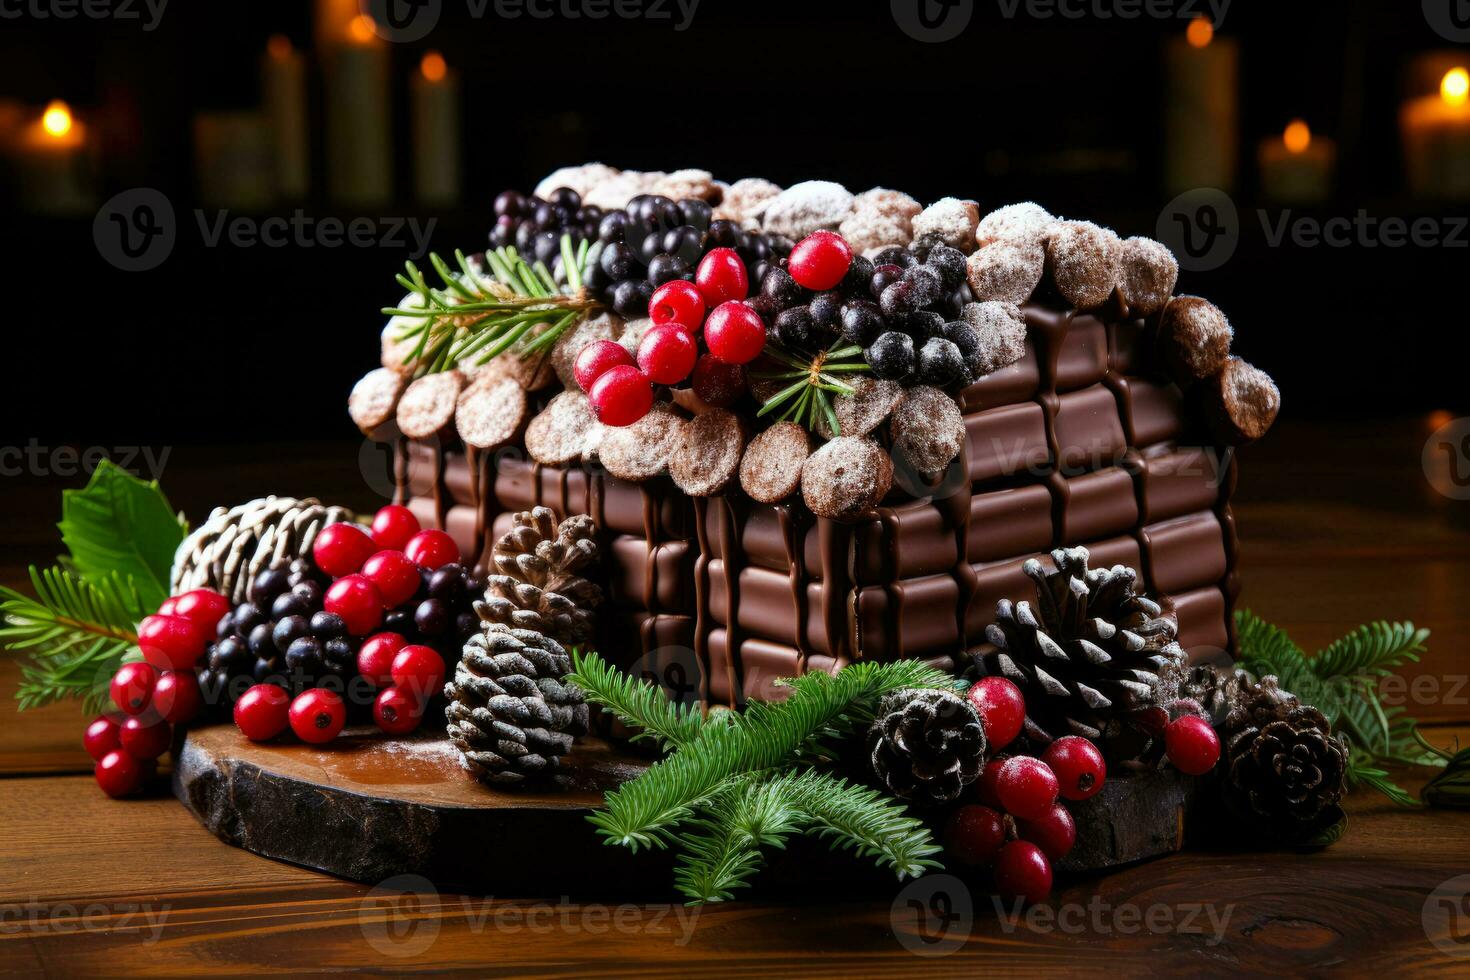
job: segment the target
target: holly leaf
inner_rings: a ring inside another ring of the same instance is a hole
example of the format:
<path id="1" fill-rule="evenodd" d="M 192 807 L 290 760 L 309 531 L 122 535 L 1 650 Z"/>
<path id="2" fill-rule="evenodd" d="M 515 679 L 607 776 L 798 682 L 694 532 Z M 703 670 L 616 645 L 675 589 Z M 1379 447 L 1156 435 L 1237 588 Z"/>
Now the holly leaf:
<path id="1" fill-rule="evenodd" d="M 67 564 L 82 578 L 99 580 L 115 576 L 131 581 L 144 605 L 151 609 L 167 599 L 173 558 L 187 531 L 187 523 L 175 513 L 156 481 L 143 481 L 107 460 L 101 461 L 85 489 L 64 491 L 59 529 L 70 556 Z"/>

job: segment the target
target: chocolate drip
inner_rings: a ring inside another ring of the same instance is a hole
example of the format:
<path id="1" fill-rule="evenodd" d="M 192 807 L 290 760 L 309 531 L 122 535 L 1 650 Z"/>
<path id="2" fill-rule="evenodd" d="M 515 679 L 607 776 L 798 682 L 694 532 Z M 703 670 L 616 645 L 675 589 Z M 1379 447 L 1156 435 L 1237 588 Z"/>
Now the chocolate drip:
<path id="1" fill-rule="evenodd" d="M 821 593 L 822 619 L 829 653 L 835 658 L 858 659 L 863 655 L 854 605 L 856 600 L 852 570 L 853 525 L 840 523 L 827 518 L 817 518 L 819 554 L 822 577 Z"/>
<path id="2" fill-rule="evenodd" d="M 810 512 L 804 507 L 791 504 L 777 504 L 775 510 L 780 526 L 785 549 L 793 604 L 797 627 L 795 643 L 800 667 L 803 673 L 808 670 L 812 651 L 808 633 L 809 606 L 806 555 L 806 536 L 812 525 Z"/>
<path id="3" fill-rule="evenodd" d="M 641 497 L 644 531 L 645 556 L 644 569 L 644 603 L 648 614 L 640 629 L 641 655 L 646 656 L 657 647 L 657 623 L 660 613 L 657 549 L 658 517 L 659 500 L 650 492 L 648 484 L 640 484 L 639 489 Z"/>

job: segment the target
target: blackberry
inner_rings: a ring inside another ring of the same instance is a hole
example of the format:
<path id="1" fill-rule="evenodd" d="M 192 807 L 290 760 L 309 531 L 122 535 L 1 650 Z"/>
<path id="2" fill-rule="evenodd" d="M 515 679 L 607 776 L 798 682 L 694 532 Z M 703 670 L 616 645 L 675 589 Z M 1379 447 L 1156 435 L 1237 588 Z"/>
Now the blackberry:
<path id="1" fill-rule="evenodd" d="M 967 269 L 965 254 L 954 248 L 942 244 L 934 247 L 929 254 L 926 265 L 937 274 L 946 292 L 954 292 L 965 282 Z"/>
<path id="2" fill-rule="evenodd" d="M 523 195 L 513 190 L 505 190 L 496 196 L 493 207 L 493 211 L 497 218 L 502 217 L 518 218 L 524 215 L 527 209 L 527 201 Z"/>
<path id="3" fill-rule="evenodd" d="M 958 347 L 952 342 L 942 337 L 932 337 L 924 343 L 917 356 L 916 376 L 920 383 L 942 388 L 947 387 L 967 374 L 964 360 Z"/>
<path id="4" fill-rule="evenodd" d="M 943 244 L 943 240 L 938 234 L 933 233 L 921 236 L 912 241 L 908 247 L 910 253 L 919 264 L 927 261 L 933 250 Z"/>
<path id="5" fill-rule="evenodd" d="M 782 310 L 795 306 L 802 301 L 804 292 L 787 271 L 779 268 L 772 268 L 766 274 L 761 283 L 761 294 L 771 299 Z"/>
<path id="6" fill-rule="evenodd" d="M 945 324 L 943 317 L 936 313 L 929 311 L 920 311 L 909 315 L 902 320 L 901 329 L 918 343 L 922 343 L 931 337 L 943 336 Z"/>
<path id="7" fill-rule="evenodd" d="M 610 243 L 602 252 L 599 262 L 601 269 L 614 281 L 629 279 L 634 275 L 637 266 L 636 255 L 628 245 L 620 241 Z"/>
<path id="8" fill-rule="evenodd" d="M 683 224 L 687 226 L 692 226 L 702 232 L 710 227 L 712 216 L 712 206 L 702 199 L 690 198 L 677 202 Z"/>
<path id="9" fill-rule="evenodd" d="M 904 247 L 895 245 L 884 248 L 874 256 L 872 260 L 875 266 L 893 265 L 905 270 L 916 262 L 915 257 Z"/>
<path id="10" fill-rule="evenodd" d="M 757 295 L 746 302 L 761 318 L 768 330 L 773 329 L 777 318 L 782 311 L 778 307 L 776 301 L 765 295 Z"/>
<path id="11" fill-rule="evenodd" d="M 599 223 L 597 236 L 598 240 L 606 243 L 623 242 L 625 232 L 629 224 L 629 217 L 625 211 L 612 211 L 603 216 Z"/>
<path id="12" fill-rule="evenodd" d="M 697 261 L 702 255 L 701 247 L 704 233 L 701 229 L 691 224 L 685 224 L 664 233 L 661 244 L 663 252 L 680 257 L 686 262 Z"/>
<path id="13" fill-rule="evenodd" d="M 865 351 L 866 360 L 872 368 L 874 375 L 882 379 L 902 382 L 908 380 L 913 373 L 916 361 L 913 339 L 900 331 L 888 331 L 877 338 Z"/>
<path id="14" fill-rule="evenodd" d="M 649 265 L 647 282 L 655 288 L 676 279 L 693 280 L 693 272 L 688 261 L 678 255 L 660 253 L 653 258 Z"/>
<path id="15" fill-rule="evenodd" d="M 861 255 L 855 255 L 852 260 L 847 273 L 838 285 L 838 290 L 848 296 L 866 295 L 875 271 L 876 267 L 872 261 Z"/>
<path id="16" fill-rule="evenodd" d="M 808 306 L 814 325 L 821 330 L 834 333 L 840 329 L 841 323 L 842 296 L 836 290 L 819 294 L 812 299 Z"/>
<path id="17" fill-rule="evenodd" d="M 720 219 L 712 222 L 709 226 L 707 240 L 714 247 L 723 247 L 734 248 L 741 242 L 742 230 L 736 222 L 726 219 Z"/>
<path id="18" fill-rule="evenodd" d="M 894 283 L 883 290 L 879 303 L 883 315 L 896 320 L 918 311 L 925 303 L 921 302 L 922 296 L 918 289 L 912 281 L 905 279 Z"/>
<path id="19" fill-rule="evenodd" d="M 628 279 L 616 284 L 613 288 L 612 304 L 615 312 L 628 319 L 633 319 L 647 315 L 648 305 L 654 288 L 649 281 L 642 279 Z"/>
<path id="20" fill-rule="evenodd" d="M 869 282 L 869 289 L 874 299 L 879 299 L 886 288 L 902 279 L 903 275 L 903 269 L 896 265 L 889 264 L 876 266 Z"/>
<path id="21" fill-rule="evenodd" d="M 967 363 L 978 355 L 980 346 L 978 335 L 972 326 L 963 320 L 956 320 L 944 324 L 942 336 L 956 346 Z"/>
<path id="22" fill-rule="evenodd" d="M 904 281 L 913 287 L 916 303 L 919 308 L 927 307 L 945 297 L 946 292 L 938 274 L 926 266 L 921 265 L 912 267 L 904 272 Z"/>

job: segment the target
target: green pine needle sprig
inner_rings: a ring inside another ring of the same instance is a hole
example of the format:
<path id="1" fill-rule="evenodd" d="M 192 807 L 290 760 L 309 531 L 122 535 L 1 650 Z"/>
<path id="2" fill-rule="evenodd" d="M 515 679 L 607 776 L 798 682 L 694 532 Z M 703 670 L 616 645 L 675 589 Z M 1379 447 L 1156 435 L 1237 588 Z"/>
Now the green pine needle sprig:
<path id="1" fill-rule="evenodd" d="M 768 342 L 762 353 L 779 364 L 779 370 L 752 373 L 752 378 L 783 383 L 783 387 L 763 402 L 757 418 L 779 412 L 777 421 L 794 421 L 810 430 L 816 430 L 820 421 L 825 421 L 833 435 L 840 435 L 840 425 L 832 403 L 834 396 L 855 393 L 854 389 L 843 376 L 871 370 L 859 345 L 847 345 L 841 338 L 830 347 L 814 356 L 792 352 L 774 341 Z"/>
<path id="2" fill-rule="evenodd" d="M 1350 787 L 1373 788 L 1401 806 L 1415 806 L 1419 802 L 1393 780 L 1385 764 L 1445 767 L 1448 754 L 1427 743 L 1420 734 L 1418 722 L 1400 706 L 1383 705 L 1380 688 L 1383 679 L 1407 664 L 1418 662 L 1430 632 L 1409 622 L 1375 622 L 1363 625 L 1310 656 L 1281 629 L 1242 609 L 1236 613 L 1240 659 L 1237 665 L 1256 677 L 1276 675 L 1281 688 L 1318 708 L 1349 745 L 1347 775 Z"/>
<path id="3" fill-rule="evenodd" d="M 780 702 L 752 702 L 742 714 L 721 713 L 719 721 L 704 720 L 690 709 L 670 704 L 662 691 L 610 668 L 596 653 L 576 652 L 568 680 L 582 688 L 589 701 L 609 707 L 627 724 L 644 729 L 670 753 L 636 778 L 605 794 L 604 807 L 588 817 L 608 843 L 631 849 L 681 847 L 675 885 L 693 902 L 724 901 L 752 878 L 761 865 L 761 848 L 780 847 L 797 830 L 830 839 L 833 846 L 869 858 L 905 878 L 937 865 L 932 856 L 939 851 L 926 828 L 895 801 L 875 791 L 846 783 L 814 767 L 831 753 L 831 741 L 855 734 L 871 720 L 883 695 L 905 688 L 949 688 L 953 678 L 917 661 L 853 664 L 834 676 L 817 671 L 786 682 L 790 695 Z"/>
<path id="4" fill-rule="evenodd" d="M 523 358 L 543 356 L 568 329 L 601 306 L 585 289 L 585 272 L 598 255 L 588 240 L 575 247 L 565 234 L 561 239 L 562 279 L 556 279 L 543 261 L 529 262 L 513 247 L 485 251 L 485 270 L 477 270 L 462 251 L 454 251 L 456 271 L 438 253 L 429 254 L 429 262 L 441 283 L 432 287 L 423 272 L 411 260 L 396 278 L 418 304 L 383 308 L 383 314 L 413 321 L 395 338 L 400 342 L 416 341 L 402 363 L 414 366 L 416 377 L 449 370 L 461 363 L 484 364 L 508 350 Z"/>

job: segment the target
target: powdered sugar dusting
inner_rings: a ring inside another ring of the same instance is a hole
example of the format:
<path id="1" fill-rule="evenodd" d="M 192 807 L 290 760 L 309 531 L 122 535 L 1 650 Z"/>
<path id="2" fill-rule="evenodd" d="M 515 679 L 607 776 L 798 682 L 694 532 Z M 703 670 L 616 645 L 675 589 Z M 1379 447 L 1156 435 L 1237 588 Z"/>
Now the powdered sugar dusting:
<path id="1" fill-rule="evenodd" d="M 972 292 L 978 301 L 1000 301 L 1017 304 L 1027 302 L 1042 280 L 1045 268 L 1045 250 L 1041 243 L 1018 239 L 994 241 L 982 247 L 967 259 L 967 278 Z"/>
<path id="2" fill-rule="evenodd" d="M 884 188 L 873 188 L 855 197 L 852 211 L 839 227 L 839 232 L 855 250 L 870 255 L 890 245 L 907 246 L 913 239 L 913 220 L 923 209 L 915 199 L 901 192 Z"/>
<path id="3" fill-rule="evenodd" d="M 1107 301 L 1120 280 L 1121 240 L 1113 231 L 1089 222 L 1067 221 L 1056 225 L 1047 241 L 1047 266 L 1057 291 L 1078 309 L 1094 309 Z"/>
<path id="4" fill-rule="evenodd" d="M 853 209 L 854 196 L 842 185 L 829 181 L 806 181 L 794 185 L 779 194 L 768 203 L 764 213 L 764 229 L 769 232 L 784 235 L 796 241 L 818 230 L 836 230 Z"/>
<path id="5" fill-rule="evenodd" d="M 1027 330 L 1024 316 L 1018 304 L 995 301 L 966 304 L 962 317 L 976 332 L 980 344 L 975 373 L 977 377 L 991 373 L 1018 361 L 1024 356 Z"/>
<path id="6" fill-rule="evenodd" d="M 842 436 L 828 442 L 809 457 L 803 465 L 801 483 L 803 498 L 810 510 L 820 516 L 838 519 L 855 517 L 870 510 L 879 503 L 892 486 L 893 464 L 889 456 L 877 443 L 865 438 Z"/>
<path id="7" fill-rule="evenodd" d="M 684 425 L 682 441 L 669 460 L 669 472 L 676 485 L 690 496 L 707 497 L 722 492 L 736 476 L 745 444 L 745 430 L 740 418 L 728 410 L 715 408 L 696 417 Z"/>
<path id="8" fill-rule="evenodd" d="M 1156 241 L 1142 237 L 1132 237 L 1122 242 L 1120 291 L 1133 317 L 1146 317 L 1163 309 L 1169 300 L 1177 283 L 1179 269 L 1177 261 L 1168 247 Z"/>
<path id="9" fill-rule="evenodd" d="M 593 187 L 619 175 L 617 169 L 601 163 L 594 162 L 578 166 L 563 167 L 554 171 L 539 182 L 533 192 L 537 197 L 546 198 L 556 189 L 566 187 L 575 191 L 584 198 Z"/>
<path id="10" fill-rule="evenodd" d="M 578 390 L 567 390 L 556 395 L 543 411 L 532 420 L 527 428 L 525 439 L 526 449 L 533 459 L 544 465 L 559 465 L 570 462 L 594 451 L 598 440 L 602 435 L 602 426 L 598 423 L 585 394 Z"/>
<path id="11" fill-rule="evenodd" d="M 975 202 L 946 197 L 932 204 L 913 219 L 912 227 L 915 240 L 930 235 L 937 237 L 942 242 L 967 254 L 973 252 L 977 246 L 976 233 L 979 217 L 978 206 Z"/>
<path id="12" fill-rule="evenodd" d="M 739 470 L 741 486 L 752 499 L 762 503 L 776 503 L 796 492 L 800 483 L 802 468 L 811 451 L 811 440 L 806 430 L 799 424 L 792 422 L 778 422 L 752 440 L 746 449 Z"/>
<path id="13" fill-rule="evenodd" d="M 617 478 L 640 483 L 666 471 L 670 459 L 682 441 L 685 422 L 667 403 L 655 403 L 653 409 L 641 419 L 627 427 L 607 427 L 599 447 L 599 455 L 604 466 Z"/>
<path id="14" fill-rule="evenodd" d="M 977 244 L 982 248 L 994 242 L 1007 241 L 1014 243 L 1044 245 L 1052 227 L 1056 224 L 1057 219 L 1037 203 L 1028 201 L 1004 206 L 989 213 L 979 222 L 976 233 Z"/>
<path id="15" fill-rule="evenodd" d="M 423 376 L 410 384 L 398 402 L 397 417 L 400 430 L 408 438 L 426 438 L 437 433 L 450 423 L 453 418 L 457 399 L 463 385 L 463 378 L 456 370 Z"/>
<path id="16" fill-rule="evenodd" d="M 959 454 L 964 444 L 966 433 L 963 416 L 953 398 L 940 389 L 928 386 L 917 386 L 906 390 L 889 424 L 894 446 L 895 464 L 912 466 L 917 472 L 926 476 L 942 472 Z"/>
<path id="17" fill-rule="evenodd" d="M 715 210 L 715 217 L 735 221 L 742 224 L 750 220 L 759 218 L 770 201 L 782 192 L 781 186 L 762 178 L 743 178 L 729 185 L 724 191 L 722 202 Z"/>
<path id="18" fill-rule="evenodd" d="M 370 434 L 394 415 L 394 410 L 405 383 L 404 378 L 398 373 L 386 368 L 379 368 L 370 372 L 356 383 L 349 397 L 349 415 L 365 434 Z"/>

